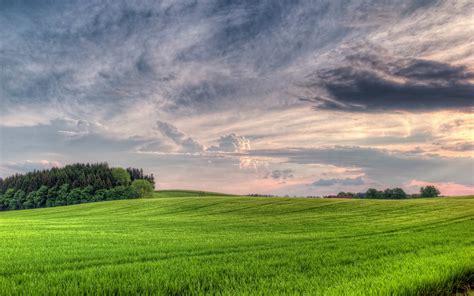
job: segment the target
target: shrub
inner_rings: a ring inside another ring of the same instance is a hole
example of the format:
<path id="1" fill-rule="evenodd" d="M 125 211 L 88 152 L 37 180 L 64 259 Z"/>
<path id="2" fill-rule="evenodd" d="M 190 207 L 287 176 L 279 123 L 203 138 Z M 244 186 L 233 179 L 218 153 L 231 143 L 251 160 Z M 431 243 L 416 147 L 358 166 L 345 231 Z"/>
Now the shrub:
<path id="1" fill-rule="evenodd" d="M 152 197 L 154 189 L 152 184 L 149 181 L 141 179 L 137 179 L 139 180 L 134 180 L 131 185 L 131 189 L 136 193 L 140 196 L 138 197 L 145 198 Z"/>

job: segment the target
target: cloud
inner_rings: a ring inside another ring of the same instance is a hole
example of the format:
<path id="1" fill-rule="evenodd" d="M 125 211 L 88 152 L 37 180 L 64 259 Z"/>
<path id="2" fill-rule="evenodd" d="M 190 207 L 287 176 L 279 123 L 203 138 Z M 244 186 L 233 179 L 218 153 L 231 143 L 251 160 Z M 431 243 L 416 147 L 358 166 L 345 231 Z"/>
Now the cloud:
<path id="1" fill-rule="evenodd" d="M 168 143 L 167 142 L 160 139 L 159 140 L 147 141 L 141 145 L 140 145 L 134 150 L 138 153 L 145 153 L 164 154 L 171 153 L 175 150 L 176 146 L 176 145 Z"/>
<path id="2" fill-rule="evenodd" d="M 35 110 L 30 110 L 29 108 L 21 107 L 16 108 L 12 108 L 6 112 L 4 109 L 2 113 L 0 110 L 0 127 L 18 127 L 25 126 L 29 127 L 36 126 L 42 124 L 50 124 L 52 120 L 57 117 L 57 114 L 53 114 L 49 108 L 38 108 Z"/>
<path id="3" fill-rule="evenodd" d="M 394 69 L 390 70 L 391 74 L 398 76 L 415 80 L 431 82 L 435 81 L 444 82 L 462 82 L 474 78 L 474 72 L 472 72 L 465 66 L 456 66 L 429 60 L 406 59 L 395 62 L 400 65 Z"/>
<path id="4" fill-rule="evenodd" d="M 267 150 L 251 150 L 248 156 L 259 157 L 266 157 L 284 160 L 288 163 L 301 164 L 319 164 L 332 165 L 343 168 L 354 168 L 359 169 L 370 179 L 388 185 L 398 185 L 407 182 L 408 180 L 420 178 L 422 175 L 424 180 L 435 182 L 455 182 L 468 185 L 474 184 L 474 180 L 470 175 L 465 173 L 472 170 L 472 158 L 465 157 L 451 158 L 436 156 L 419 155 L 408 152 L 395 152 L 382 149 L 369 148 L 354 146 L 336 146 L 332 147 L 308 148 L 269 149 Z"/>
<path id="5" fill-rule="evenodd" d="M 406 35 L 418 37 L 410 43 L 403 43 L 396 47 L 409 52 L 401 56 L 417 56 L 425 41 L 418 33 L 439 33 L 439 19 L 457 25 L 468 16 L 469 1 L 457 1 L 457 5 L 446 5 L 437 1 L 400 1 L 395 3 L 375 1 L 293 1 L 276 3 L 270 0 L 257 2 L 233 3 L 210 1 L 199 3 L 142 1 L 138 4 L 125 1 L 94 3 L 88 1 L 59 3 L 41 3 L 23 2 L 3 4 L 0 19 L 1 32 L 0 65 L 5 71 L 0 72 L 0 95 L 5 106 L 24 106 L 31 109 L 40 105 L 53 106 L 70 115 L 80 107 L 92 103 L 92 109 L 105 108 L 111 113 L 119 113 L 138 103 L 151 102 L 162 111 L 183 116 L 233 108 L 272 107 L 296 103 L 287 95 L 288 88 L 311 71 L 318 71 L 330 61 L 334 61 L 333 76 L 341 77 L 339 58 L 353 54 L 354 43 L 367 40 L 382 47 L 387 40 L 377 42 L 378 30 L 385 32 L 397 23 Z M 435 61 L 429 62 L 414 59 L 408 63 L 401 63 L 393 75 L 424 81 L 428 79 L 447 80 L 458 85 L 465 68 Z M 361 92 L 348 89 L 337 90 L 334 81 L 323 79 L 322 84 L 340 103 L 353 104 L 347 97 Z M 448 46 L 468 44 L 468 39 L 453 33 L 452 36 L 441 36 L 436 41 L 442 52 L 450 51 Z M 355 71 L 352 84 L 371 82 L 375 86 L 388 86 L 404 94 L 401 85 L 393 85 Z M 458 95 L 470 90 L 469 85 L 459 84 Z M 441 88 L 443 94 L 452 92 L 451 84 Z M 323 107 L 330 108 L 331 103 L 323 99 Z M 397 36 L 397 41 L 403 42 L 403 36 Z M 426 87 L 419 92 L 425 93 L 430 90 Z"/>
<path id="6" fill-rule="evenodd" d="M 474 143 L 472 142 L 459 142 L 452 145 L 444 145 L 440 147 L 445 150 L 463 152 L 470 151 L 474 151 Z"/>
<path id="7" fill-rule="evenodd" d="M 454 182 L 430 182 L 418 180 L 411 180 L 407 186 L 413 187 L 415 191 L 421 187 L 432 185 L 438 188 L 442 195 L 451 196 L 474 195 L 474 186 L 468 185 L 459 184 Z"/>
<path id="8" fill-rule="evenodd" d="M 12 173 L 22 173 L 29 172 L 35 170 L 39 170 L 48 169 L 54 167 L 59 167 L 63 165 L 59 162 L 57 161 L 43 160 L 28 160 L 21 162 L 17 162 L 5 163 L 1 165 L 2 171 L 5 170 L 10 171 L 10 175 Z"/>
<path id="9" fill-rule="evenodd" d="M 402 59 L 390 61 L 391 57 L 363 53 L 347 57 L 343 65 L 333 68 L 317 70 L 305 87 L 315 90 L 315 96 L 301 99 L 314 102 L 318 108 L 354 111 L 403 110 L 427 110 L 453 108 L 457 109 L 474 107 L 474 85 L 472 81 L 474 77 L 474 73 L 464 66 L 456 66 L 434 61 L 415 59 Z"/>
<path id="10" fill-rule="evenodd" d="M 22 2 L 4 5 L 0 19 L 1 32 L 0 65 L 5 71 L 0 72 L 0 95 L 6 105 L 20 105 L 32 108 L 47 104 L 59 107 L 90 103 L 108 108 L 110 112 L 119 112 L 138 102 L 151 101 L 162 110 L 172 113 L 185 114 L 252 105 L 260 103 L 278 105 L 280 99 L 273 99 L 263 102 L 263 97 L 273 94 L 284 95 L 292 77 L 287 73 L 302 72 L 306 57 L 331 50 L 330 45 L 336 46 L 362 23 L 382 22 L 375 12 L 396 11 L 389 14 L 392 18 L 408 7 L 404 5 L 369 5 L 355 1 L 341 7 L 340 3 L 327 0 L 317 2 L 280 2 L 267 0 L 256 3 L 223 3 L 219 1 L 208 1 L 197 4 L 181 2 L 158 3 L 154 1 L 143 1 L 139 4 L 123 1 L 92 3 L 88 1 L 60 3 L 40 3 Z"/>
<path id="11" fill-rule="evenodd" d="M 233 133 L 225 136 L 222 136 L 218 141 L 218 146 L 212 146 L 208 148 L 207 149 L 208 152 L 230 152 L 239 153 L 251 149 L 249 140 L 242 136 L 239 136 Z"/>
<path id="12" fill-rule="evenodd" d="M 264 178 L 271 178 L 271 179 L 279 181 L 281 183 L 285 183 L 287 179 L 291 179 L 294 177 L 293 172 L 294 171 L 290 169 L 286 169 L 282 170 L 277 169 L 275 170 L 269 171 L 265 173 Z"/>
<path id="13" fill-rule="evenodd" d="M 473 60 L 471 39 L 472 1 L 403 0 L 399 1 L 353 0 L 226 2 L 215 0 L 198 2 L 176 1 L 122 1 L 100 2 L 84 1 L 9 1 L 0 3 L 0 101 L 0 155 L 3 162 L 13 163 L 26 159 L 58 159 L 65 163 L 76 161 L 107 161 L 117 164 L 146 166 L 158 173 L 171 184 L 185 186 L 183 179 L 200 188 L 246 188 L 245 180 L 277 187 L 274 177 L 286 175 L 278 172 L 290 168 L 307 184 L 314 180 L 313 168 L 321 165 L 356 168 L 365 171 L 371 181 L 398 183 L 411 179 L 456 181 L 468 185 L 471 158 L 452 159 L 423 155 L 427 153 L 439 153 L 442 145 L 452 149 L 467 149 L 468 119 L 459 113 L 418 114 L 423 109 L 461 109 L 470 112 Z M 418 153 L 410 153 L 370 150 L 370 146 L 386 147 Z M 314 105 L 339 112 L 313 111 L 307 105 Z M 350 114 L 338 111 L 370 111 L 374 114 Z M 312 190 L 332 189 L 303 185 Z M 366 147 L 331 147 L 340 144 Z M 449 117 L 454 122 L 439 127 Z M 447 155 L 460 155 L 460 151 L 448 152 Z M 400 115 L 392 110 L 410 111 Z M 434 140 L 442 144 L 429 147 Z M 425 152 L 412 150 L 417 145 Z M 201 143 L 213 145 L 207 150 Z M 311 101 L 307 104 L 296 97 Z"/>
<path id="14" fill-rule="evenodd" d="M 178 129 L 173 125 L 169 123 L 161 121 L 157 121 L 157 125 L 156 129 L 161 135 L 165 137 L 146 142 L 136 149 L 140 152 L 165 153 L 205 153 L 209 155 L 222 156 L 222 154 L 226 154 L 226 156 L 233 156 L 240 157 L 242 153 L 250 149 L 250 141 L 244 137 L 233 133 L 220 137 L 217 141 L 218 144 L 206 148 L 201 144 Z"/>
<path id="15" fill-rule="evenodd" d="M 16 162 L 26 159 L 49 159 L 53 154 L 55 158 L 63 163 L 78 162 L 91 162 L 112 161 L 116 159 L 123 159 L 129 157 L 128 153 L 133 150 L 137 146 L 147 142 L 147 140 L 126 136 L 122 138 L 117 138 L 111 137 L 102 132 L 100 133 L 93 129 L 90 132 L 79 137 L 69 137 L 59 132 L 65 130 L 75 130 L 75 121 L 59 121 L 54 121 L 49 125 L 40 125 L 32 127 L 4 127 L 0 128 L 0 157 L 3 162 Z"/>
<path id="16" fill-rule="evenodd" d="M 161 121 L 157 121 L 156 129 L 169 139 L 175 143 L 179 148 L 179 152 L 190 153 L 202 152 L 204 150 L 203 146 L 190 137 L 186 136 L 184 133 L 179 130 L 174 126 L 168 123 Z"/>
<path id="17" fill-rule="evenodd" d="M 463 126 L 463 125 L 467 123 L 464 120 L 460 119 L 456 119 L 442 124 L 439 128 L 440 131 L 443 132 L 451 132 L 451 131 Z"/>
<path id="18" fill-rule="evenodd" d="M 98 133 L 104 128 L 100 123 L 80 119 L 78 120 L 71 119 L 65 118 L 67 119 L 55 120 L 54 119 L 53 123 L 62 129 L 57 132 L 62 135 L 68 139 L 77 139 L 91 134 Z"/>
<path id="19" fill-rule="evenodd" d="M 348 186 L 354 186 L 363 185 L 366 183 L 365 182 L 361 176 L 354 178 L 336 179 L 338 178 L 328 179 L 320 179 L 312 183 L 311 186 L 331 186 L 335 185 Z"/>
<path id="20" fill-rule="evenodd" d="M 292 175 L 293 171 L 288 169 L 287 169 L 285 170 L 274 170 L 272 171 L 270 176 L 274 179 L 282 179 L 291 178 L 294 176 Z"/>

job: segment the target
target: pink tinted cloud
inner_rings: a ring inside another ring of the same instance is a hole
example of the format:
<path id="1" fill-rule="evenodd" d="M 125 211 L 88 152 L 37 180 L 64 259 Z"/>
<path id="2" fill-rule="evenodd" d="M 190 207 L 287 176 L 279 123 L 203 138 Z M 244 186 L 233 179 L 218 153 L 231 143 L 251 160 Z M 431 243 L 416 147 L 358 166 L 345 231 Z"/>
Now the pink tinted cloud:
<path id="1" fill-rule="evenodd" d="M 414 180 L 410 181 L 409 186 L 416 187 L 420 187 L 430 185 L 432 185 L 436 187 L 440 190 L 442 195 L 449 196 L 474 195 L 474 186 L 471 186 L 459 184 L 451 182 L 443 183 L 420 181 L 422 180 Z"/>

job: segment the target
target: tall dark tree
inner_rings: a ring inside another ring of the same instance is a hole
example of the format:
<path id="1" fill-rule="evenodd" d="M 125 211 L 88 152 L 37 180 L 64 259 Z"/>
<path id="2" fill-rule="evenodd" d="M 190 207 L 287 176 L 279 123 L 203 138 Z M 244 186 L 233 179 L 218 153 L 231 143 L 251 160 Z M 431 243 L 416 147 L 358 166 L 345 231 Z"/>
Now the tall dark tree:
<path id="1" fill-rule="evenodd" d="M 403 189 L 399 188 L 393 188 L 391 194 L 392 195 L 391 198 L 394 199 L 403 199 L 407 198 L 407 194 L 405 193 Z"/>
<path id="2" fill-rule="evenodd" d="M 120 168 L 110 168 L 107 163 L 83 164 L 78 163 L 59 168 L 53 168 L 45 170 L 36 170 L 23 174 L 15 174 L 6 178 L 0 178 L 0 210 L 9 210 L 48 207 L 82 203 L 105 200 L 138 198 L 141 194 L 130 186 L 131 180 L 136 181 L 145 182 L 151 186 L 151 193 L 153 190 L 154 179 L 153 175 L 145 175 L 143 169 L 129 168 L 127 170 Z"/>
<path id="3" fill-rule="evenodd" d="M 420 196 L 423 197 L 436 197 L 440 195 L 440 192 L 435 186 L 429 185 L 428 186 L 420 188 Z"/>
<path id="4" fill-rule="evenodd" d="M 366 193 L 366 198 L 373 199 L 379 199 L 383 198 L 383 192 L 373 188 L 369 188 Z"/>

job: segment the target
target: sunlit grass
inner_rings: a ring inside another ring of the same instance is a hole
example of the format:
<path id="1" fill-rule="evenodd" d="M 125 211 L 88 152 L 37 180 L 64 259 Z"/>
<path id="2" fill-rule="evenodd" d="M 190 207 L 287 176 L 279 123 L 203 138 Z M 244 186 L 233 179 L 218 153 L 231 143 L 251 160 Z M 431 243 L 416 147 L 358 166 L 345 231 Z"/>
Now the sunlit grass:
<path id="1" fill-rule="evenodd" d="M 221 196 L 205 196 L 201 194 L 181 192 L 162 192 L 152 199 L 113 201 L 62 207 L 4 212 L 0 213 L 0 294 L 170 294 L 174 295 L 193 294 L 280 294 L 335 295 L 397 294 L 401 295 L 449 293 L 474 278 L 474 198 L 445 198 L 406 200 L 362 200 L 283 198 L 260 198 Z"/>

